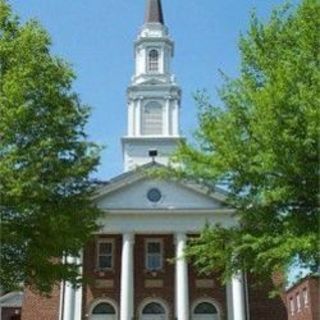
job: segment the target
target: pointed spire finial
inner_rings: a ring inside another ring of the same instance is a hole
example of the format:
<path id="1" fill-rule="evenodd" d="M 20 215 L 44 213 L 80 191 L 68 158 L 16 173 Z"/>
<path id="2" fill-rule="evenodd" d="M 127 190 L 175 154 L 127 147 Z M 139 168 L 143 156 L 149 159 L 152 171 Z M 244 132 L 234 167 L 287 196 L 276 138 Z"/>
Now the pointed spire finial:
<path id="1" fill-rule="evenodd" d="M 147 6 L 145 19 L 145 23 L 159 23 L 164 24 L 164 21 L 162 9 L 161 0 L 147 0 Z"/>

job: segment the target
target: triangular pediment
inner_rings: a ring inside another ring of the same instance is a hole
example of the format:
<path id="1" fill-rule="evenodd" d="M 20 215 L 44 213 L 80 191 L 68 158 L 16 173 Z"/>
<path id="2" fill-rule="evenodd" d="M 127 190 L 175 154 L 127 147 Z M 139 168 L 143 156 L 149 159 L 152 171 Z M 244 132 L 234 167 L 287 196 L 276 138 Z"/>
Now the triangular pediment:
<path id="1" fill-rule="evenodd" d="M 126 173 L 117 177 L 98 190 L 95 199 L 98 206 L 103 209 L 122 210 L 153 210 L 215 210 L 228 207 L 226 201 L 226 195 L 223 191 L 209 190 L 208 188 L 195 183 L 183 181 L 179 181 L 175 179 L 163 179 L 155 178 L 148 173 L 148 169 L 152 168 L 152 164 L 148 164 L 137 170 Z M 160 199 L 156 201 L 150 198 L 150 190 L 157 190 L 160 194 Z"/>
<path id="2" fill-rule="evenodd" d="M 0 306 L 5 307 L 20 307 L 22 306 L 23 298 L 23 292 L 10 292 L 0 297 Z"/>

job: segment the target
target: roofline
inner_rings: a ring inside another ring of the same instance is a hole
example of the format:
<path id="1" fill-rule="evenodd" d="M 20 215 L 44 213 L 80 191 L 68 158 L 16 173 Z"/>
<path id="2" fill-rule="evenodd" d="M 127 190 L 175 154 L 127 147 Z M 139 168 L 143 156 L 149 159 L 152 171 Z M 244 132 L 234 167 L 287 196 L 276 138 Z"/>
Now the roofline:
<path id="1" fill-rule="evenodd" d="M 289 292 L 290 291 L 294 289 L 303 283 L 303 282 L 308 281 L 313 279 L 318 280 L 316 279 L 320 280 L 320 274 L 310 274 L 300 279 L 295 283 L 293 284 L 284 291 L 288 294 Z"/>

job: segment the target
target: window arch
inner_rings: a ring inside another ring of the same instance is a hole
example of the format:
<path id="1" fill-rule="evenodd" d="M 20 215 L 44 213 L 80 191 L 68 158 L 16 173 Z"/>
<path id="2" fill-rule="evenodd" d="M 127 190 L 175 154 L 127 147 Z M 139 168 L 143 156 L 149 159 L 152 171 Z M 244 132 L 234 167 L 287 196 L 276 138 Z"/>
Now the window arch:
<path id="1" fill-rule="evenodd" d="M 100 298 L 95 300 L 94 300 L 89 308 L 88 312 L 89 320 L 116 320 L 118 317 L 118 310 L 117 305 L 112 299 L 104 298 Z"/>
<path id="2" fill-rule="evenodd" d="M 95 306 L 92 312 L 93 315 L 99 315 L 104 314 L 115 315 L 116 313 L 115 309 L 110 303 L 106 302 L 102 302 Z"/>
<path id="3" fill-rule="evenodd" d="M 193 305 L 192 310 L 192 320 L 219 320 L 220 318 L 220 309 L 216 302 L 214 300 L 210 299 L 201 299 L 196 301 Z"/>
<path id="4" fill-rule="evenodd" d="M 160 303 L 156 302 L 151 302 L 144 307 L 142 311 L 142 314 L 148 315 L 155 314 L 165 314 L 166 312 L 164 308 Z"/>
<path id="5" fill-rule="evenodd" d="M 148 54 L 148 72 L 158 72 L 159 70 L 159 54 L 158 50 L 154 49 L 151 49 Z"/>
<path id="6" fill-rule="evenodd" d="M 162 134 L 163 130 L 163 114 L 162 107 L 159 103 L 154 101 L 149 103 L 144 106 L 142 113 L 142 126 L 141 131 L 142 135 L 158 135 Z"/>
<path id="7" fill-rule="evenodd" d="M 208 302 L 201 302 L 196 306 L 194 310 L 194 314 L 217 314 L 218 312 L 215 306 L 212 304 Z"/>
<path id="8" fill-rule="evenodd" d="M 147 298 L 141 303 L 138 309 L 138 318 L 141 320 L 167 320 L 170 318 L 169 315 L 169 309 L 167 303 L 163 300 L 159 298 Z"/>

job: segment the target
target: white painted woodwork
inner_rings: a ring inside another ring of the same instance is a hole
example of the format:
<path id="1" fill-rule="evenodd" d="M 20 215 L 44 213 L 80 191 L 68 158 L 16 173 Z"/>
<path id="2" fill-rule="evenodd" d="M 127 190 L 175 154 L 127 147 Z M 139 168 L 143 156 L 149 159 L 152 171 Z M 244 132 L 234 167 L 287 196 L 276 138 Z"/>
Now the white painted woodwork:
<path id="1" fill-rule="evenodd" d="M 62 319 L 65 320 L 76 320 L 74 319 L 75 313 L 75 291 L 73 286 L 70 282 L 66 282 L 65 284 L 64 291 L 64 302 L 63 315 Z M 75 258 L 71 256 L 69 256 L 65 259 L 67 264 L 71 264 L 75 262 Z"/>
<path id="2" fill-rule="evenodd" d="M 133 273 L 133 259 L 134 259 L 133 255 L 134 235 L 130 233 L 123 234 L 122 245 L 121 273 L 121 280 L 120 303 L 120 320 L 132 320 L 134 312 L 133 305 L 134 297 L 133 282 L 134 284 Z"/>
<path id="3" fill-rule="evenodd" d="M 233 313 L 233 320 L 246 320 L 245 313 L 245 303 L 244 294 L 243 277 L 241 272 L 239 272 L 239 273 L 233 276 L 232 279 L 232 293 Z"/>
<path id="4" fill-rule="evenodd" d="M 83 288 L 81 284 L 79 287 L 75 289 L 75 304 L 74 309 L 75 307 L 74 316 L 74 320 L 82 320 L 82 304 L 83 292 Z M 79 275 L 82 276 L 83 272 L 83 266 L 82 268 L 83 260 L 83 253 L 81 250 L 79 257 L 75 258 L 76 263 L 79 265 Z"/>
<path id="5" fill-rule="evenodd" d="M 189 320 L 189 292 L 188 269 L 188 265 L 186 260 L 184 257 L 184 252 L 186 245 L 187 238 L 186 234 L 182 233 L 178 233 L 175 235 L 176 249 L 176 264 L 175 287 L 175 303 L 176 309 L 175 307 L 176 316 L 177 320 Z"/>

